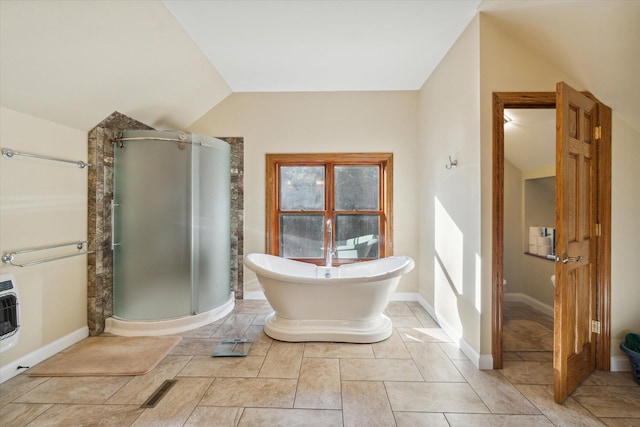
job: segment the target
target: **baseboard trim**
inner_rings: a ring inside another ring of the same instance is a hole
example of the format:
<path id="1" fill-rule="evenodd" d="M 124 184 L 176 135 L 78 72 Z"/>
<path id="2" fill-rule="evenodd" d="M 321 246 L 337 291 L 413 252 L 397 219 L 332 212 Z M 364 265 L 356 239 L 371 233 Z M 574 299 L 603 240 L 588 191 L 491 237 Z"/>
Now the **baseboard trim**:
<path id="1" fill-rule="evenodd" d="M 266 300 L 266 298 L 263 291 L 245 291 L 243 294 L 243 299 L 250 300 Z"/>
<path id="2" fill-rule="evenodd" d="M 391 295 L 391 301 L 410 301 L 414 302 L 419 301 L 420 296 L 418 293 L 402 292 L 397 292 Z"/>
<path id="3" fill-rule="evenodd" d="M 610 363 L 610 371 L 631 371 L 631 364 L 628 356 L 612 356 Z"/>
<path id="4" fill-rule="evenodd" d="M 509 302 L 522 302 L 539 311 L 545 314 L 554 317 L 554 308 L 551 306 L 540 301 L 525 294 L 521 293 L 504 293 L 504 301 Z"/>
<path id="5" fill-rule="evenodd" d="M 20 366 L 32 367 L 52 356 L 62 351 L 85 338 L 89 336 L 89 330 L 87 325 L 61 338 L 34 351 L 21 358 L 6 365 L 0 368 L 0 384 L 24 371 L 18 368 Z"/>
<path id="6" fill-rule="evenodd" d="M 422 295 L 416 294 L 418 299 L 417 300 L 421 305 L 429 314 L 432 318 L 436 320 L 445 333 L 451 338 L 461 351 L 466 355 L 476 368 L 483 370 L 489 370 L 493 369 L 493 358 L 491 354 L 487 355 L 483 355 L 479 353 L 470 345 L 466 339 L 457 332 L 455 328 L 451 327 L 442 317 L 438 315 L 434 308 L 426 300 Z"/>

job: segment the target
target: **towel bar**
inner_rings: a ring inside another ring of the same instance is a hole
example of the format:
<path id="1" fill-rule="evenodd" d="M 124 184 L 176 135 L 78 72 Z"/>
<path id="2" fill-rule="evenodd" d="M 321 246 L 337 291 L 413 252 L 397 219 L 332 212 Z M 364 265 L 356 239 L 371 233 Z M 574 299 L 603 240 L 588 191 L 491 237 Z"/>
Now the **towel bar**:
<path id="1" fill-rule="evenodd" d="M 7 158 L 11 158 L 15 155 L 35 158 L 75 164 L 81 169 L 92 166 L 93 164 L 82 161 L 77 161 L 58 158 L 47 156 L 16 151 L 8 148 L 2 148 L 1 152 L 3 156 Z"/>
<path id="2" fill-rule="evenodd" d="M 26 267 L 72 257 L 94 253 L 94 251 L 85 251 L 48 258 L 41 259 L 19 264 L 13 262 L 15 255 L 58 248 L 66 246 L 75 245 L 78 250 L 82 250 L 87 241 L 80 241 L 76 242 L 72 242 L 54 245 L 20 250 L 6 253 L 2 255 L 2 262 L 18 267 Z"/>

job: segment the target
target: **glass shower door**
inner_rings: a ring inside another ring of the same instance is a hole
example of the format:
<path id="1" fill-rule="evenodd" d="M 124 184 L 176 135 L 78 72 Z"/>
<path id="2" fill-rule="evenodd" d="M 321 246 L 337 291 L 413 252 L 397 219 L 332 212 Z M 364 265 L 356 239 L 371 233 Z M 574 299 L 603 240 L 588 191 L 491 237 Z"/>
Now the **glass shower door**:
<path id="1" fill-rule="evenodd" d="M 191 314 L 192 309 L 191 256 L 191 159 L 192 145 L 158 140 L 137 140 L 124 143 L 124 148 L 115 147 L 114 212 L 114 316 L 128 320 L 153 320 L 174 318 Z M 124 139 L 141 136 L 178 139 L 178 133 L 153 131 L 126 131 Z"/>
<path id="2" fill-rule="evenodd" d="M 193 313 L 209 311 L 225 303 L 230 298 L 230 267 L 231 263 L 230 246 L 231 239 L 230 234 L 231 203 L 230 196 L 230 146 L 225 141 L 202 135 L 192 134 L 193 145 L 192 150 L 192 201 L 193 205 L 192 226 L 193 255 L 192 262 L 193 286 Z"/>
<path id="3" fill-rule="evenodd" d="M 230 299 L 230 151 L 230 146 L 224 141 L 200 135 L 158 131 L 125 131 L 121 140 L 124 146 L 115 146 L 114 204 L 112 210 L 114 229 L 114 315 L 120 319 L 141 321 L 177 318 L 212 310 L 225 304 Z"/>

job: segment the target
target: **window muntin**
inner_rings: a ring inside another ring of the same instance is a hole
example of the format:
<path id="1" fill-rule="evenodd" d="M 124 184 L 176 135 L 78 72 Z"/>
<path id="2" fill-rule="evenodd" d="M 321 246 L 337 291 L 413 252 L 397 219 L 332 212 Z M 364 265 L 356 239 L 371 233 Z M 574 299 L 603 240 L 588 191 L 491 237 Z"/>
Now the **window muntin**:
<path id="1" fill-rule="evenodd" d="M 392 255 L 391 235 L 392 231 L 392 153 L 375 153 L 370 154 L 267 154 L 267 204 L 266 249 L 267 253 L 318 264 L 324 263 L 328 241 L 326 222 L 329 218 L 333 221 L 332 246 L 335 251 L 334 265 Z"/>

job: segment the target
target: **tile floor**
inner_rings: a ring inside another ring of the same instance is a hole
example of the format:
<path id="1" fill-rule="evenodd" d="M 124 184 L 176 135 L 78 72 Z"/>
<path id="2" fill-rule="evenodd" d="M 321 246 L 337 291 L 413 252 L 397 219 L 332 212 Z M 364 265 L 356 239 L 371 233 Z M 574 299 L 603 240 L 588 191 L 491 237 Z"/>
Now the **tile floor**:
<path id="1" fill-rule="evenodd" d="M 3 427 L 52 425 L 61 426 L 97 425 L 130 426 L 519 426 L 640 426 L 640 386 L 634 383 L 630 372 L 619 373 L 596 372 L 562 405 L 554 404 L 552 396 L 552 370 L 549 351 L 519 350 L 505 351 L 505 369 L 498 371 L 480 371 L 461 353 L 420 305 L 414 302 L 392 302 L 386 311 L 394 323 L 394 334 L 388 340 L 373 344 L 305 343 L 285 343 L 272 340 L 262 333 L 262 325 L 271 308 L 264 301 L 240 300 L 233 313 L 217 322 L 184 334 L 181 342 L 159 365 L 146 375 L 131 377 L 28 377 L 28 371 L 0 385 L 0 423 Z M 213 358 L 209 356 L 220 338 L 249 337 L 255 341 L 247 358 Z M 177 379 L 176 383 L 154 408 L 139 407 L 167 379 Z M 507 321 L 521 318 L 537 318 L 522 307 L 507 307 Z M 540 327 L 550 326 L 549 319 L 543 319 Z"/>

